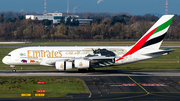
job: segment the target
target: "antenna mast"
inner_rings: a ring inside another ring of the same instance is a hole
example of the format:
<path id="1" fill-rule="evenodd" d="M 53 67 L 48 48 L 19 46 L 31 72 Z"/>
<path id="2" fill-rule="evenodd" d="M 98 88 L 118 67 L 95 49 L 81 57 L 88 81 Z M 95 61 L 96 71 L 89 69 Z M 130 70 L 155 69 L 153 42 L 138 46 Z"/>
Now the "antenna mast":
<path id="1" fill-rule="evenodd" d="M 69 0 L 67 0 L 67 14 L 69 11 Z"/>
<path id="2" fill-rule="evenodd" d="M 44 0 L 44 15 L 46 15 L 47 14 L 46 9 L 46 2 L 47 4 L 46 0 Z"/>
<path id="3" fill-rule="evenodd" d="M 167 16 L 168 12 L 168 0 L 166 0 L 166 13 L 165 13 Z"/>

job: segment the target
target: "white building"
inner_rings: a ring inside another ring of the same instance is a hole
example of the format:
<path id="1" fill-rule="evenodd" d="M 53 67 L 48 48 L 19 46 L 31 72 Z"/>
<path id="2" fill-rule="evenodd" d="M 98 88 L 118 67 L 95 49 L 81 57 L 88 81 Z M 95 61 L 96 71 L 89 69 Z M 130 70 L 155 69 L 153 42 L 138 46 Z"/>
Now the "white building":
<path id="1" fill-rule="evenodd" d="M 94 20 L 90 19 L 80 19 L 78 15 L 67 15 L 67 13 L 48 13 L 45 15 L 26 15 L 26 19 L 30 19 L 35 20 L 37 17 L 38 20 L 42 20 L 46 19 L 54 21 L 52 22 L 55 23 L 60 23 L 60 19 L 63 17 L 65 20 L 65 22 L 68 17 L 75 18 L 79 21 L 79 24 L 83 25 L 92 21 Z"/>
<path id="2" fill-rule="evenodd" d="M 42 20 L 46 19 L 54 21 L 52 22 L 54 23 L 60 23 L 60 19 L 63 17 L 65 20 L 65 16 L 61 16 L 64 14 L 60 13 L 61 14 L 57 13 L 47 13 L 47 15 L 26 15 L 26 19 L 30 19 L 35 20 L 37 17 L 38 20 Z"/>

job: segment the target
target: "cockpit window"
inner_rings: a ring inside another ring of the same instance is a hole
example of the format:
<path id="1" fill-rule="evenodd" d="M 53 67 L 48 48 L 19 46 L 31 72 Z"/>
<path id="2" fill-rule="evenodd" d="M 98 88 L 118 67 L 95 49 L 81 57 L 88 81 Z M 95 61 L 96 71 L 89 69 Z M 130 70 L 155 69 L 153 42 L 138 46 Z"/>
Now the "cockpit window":
<path id="1" fill-rule="evenodd" d="M 11 54 L 6 55 L 9 56 L 11 56 Z"/>

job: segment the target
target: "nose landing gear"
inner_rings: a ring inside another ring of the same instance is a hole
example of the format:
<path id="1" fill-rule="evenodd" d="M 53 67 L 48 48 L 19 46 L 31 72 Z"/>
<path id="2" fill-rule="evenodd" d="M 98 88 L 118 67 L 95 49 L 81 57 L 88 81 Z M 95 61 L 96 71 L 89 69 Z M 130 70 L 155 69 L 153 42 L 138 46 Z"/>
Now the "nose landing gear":
<path id="1" fill-rule="evenodd" d="M 12 67 L 12 72 L 16 72 L 16 69 L 14 65 L 9 66 Z"/>

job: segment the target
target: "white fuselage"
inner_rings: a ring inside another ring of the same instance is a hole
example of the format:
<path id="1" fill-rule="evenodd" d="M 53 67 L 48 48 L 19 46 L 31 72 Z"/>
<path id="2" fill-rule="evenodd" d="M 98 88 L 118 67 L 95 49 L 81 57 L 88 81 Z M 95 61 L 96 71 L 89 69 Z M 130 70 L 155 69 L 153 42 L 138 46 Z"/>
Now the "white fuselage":
<path id="1" fill-rule="evenodd" d="M 51 66 L 55 66 L 54 62 L 55 63 L 57 61 L 66 60 L 85 59 L 85 58 L 92 59 L 96 56 L 96 58 L 109 58 L 114 57 L 114 61 L 115 60 L 119 58 L 125 54 L 131 47 L 110 46 L 78 46 L 71 47 L 73 46 L 65 47 L 58 47 L 53 46 L 55 47 L 27 47 L 16 49 L 11 52 L 6 56 L 3 58 L 2 62 L 8 65 L 36 65 Z M 129 55 L 127 56 L 123 59 L 110 64 L 109 65 L 105 63 L 106 64 L 102 64 L 98 67 L 108 66 L 111 65 L 119 65 L 134 62 L 143 60 L 153 58 L 153 57 L 141 55 L 138 53 L 144 53 L 145 52 L 143 49 L 143 52 L 142 51 L 138 51 L 137 54 Z M 147 51 L 150 52 L 150 50 Z"/>

